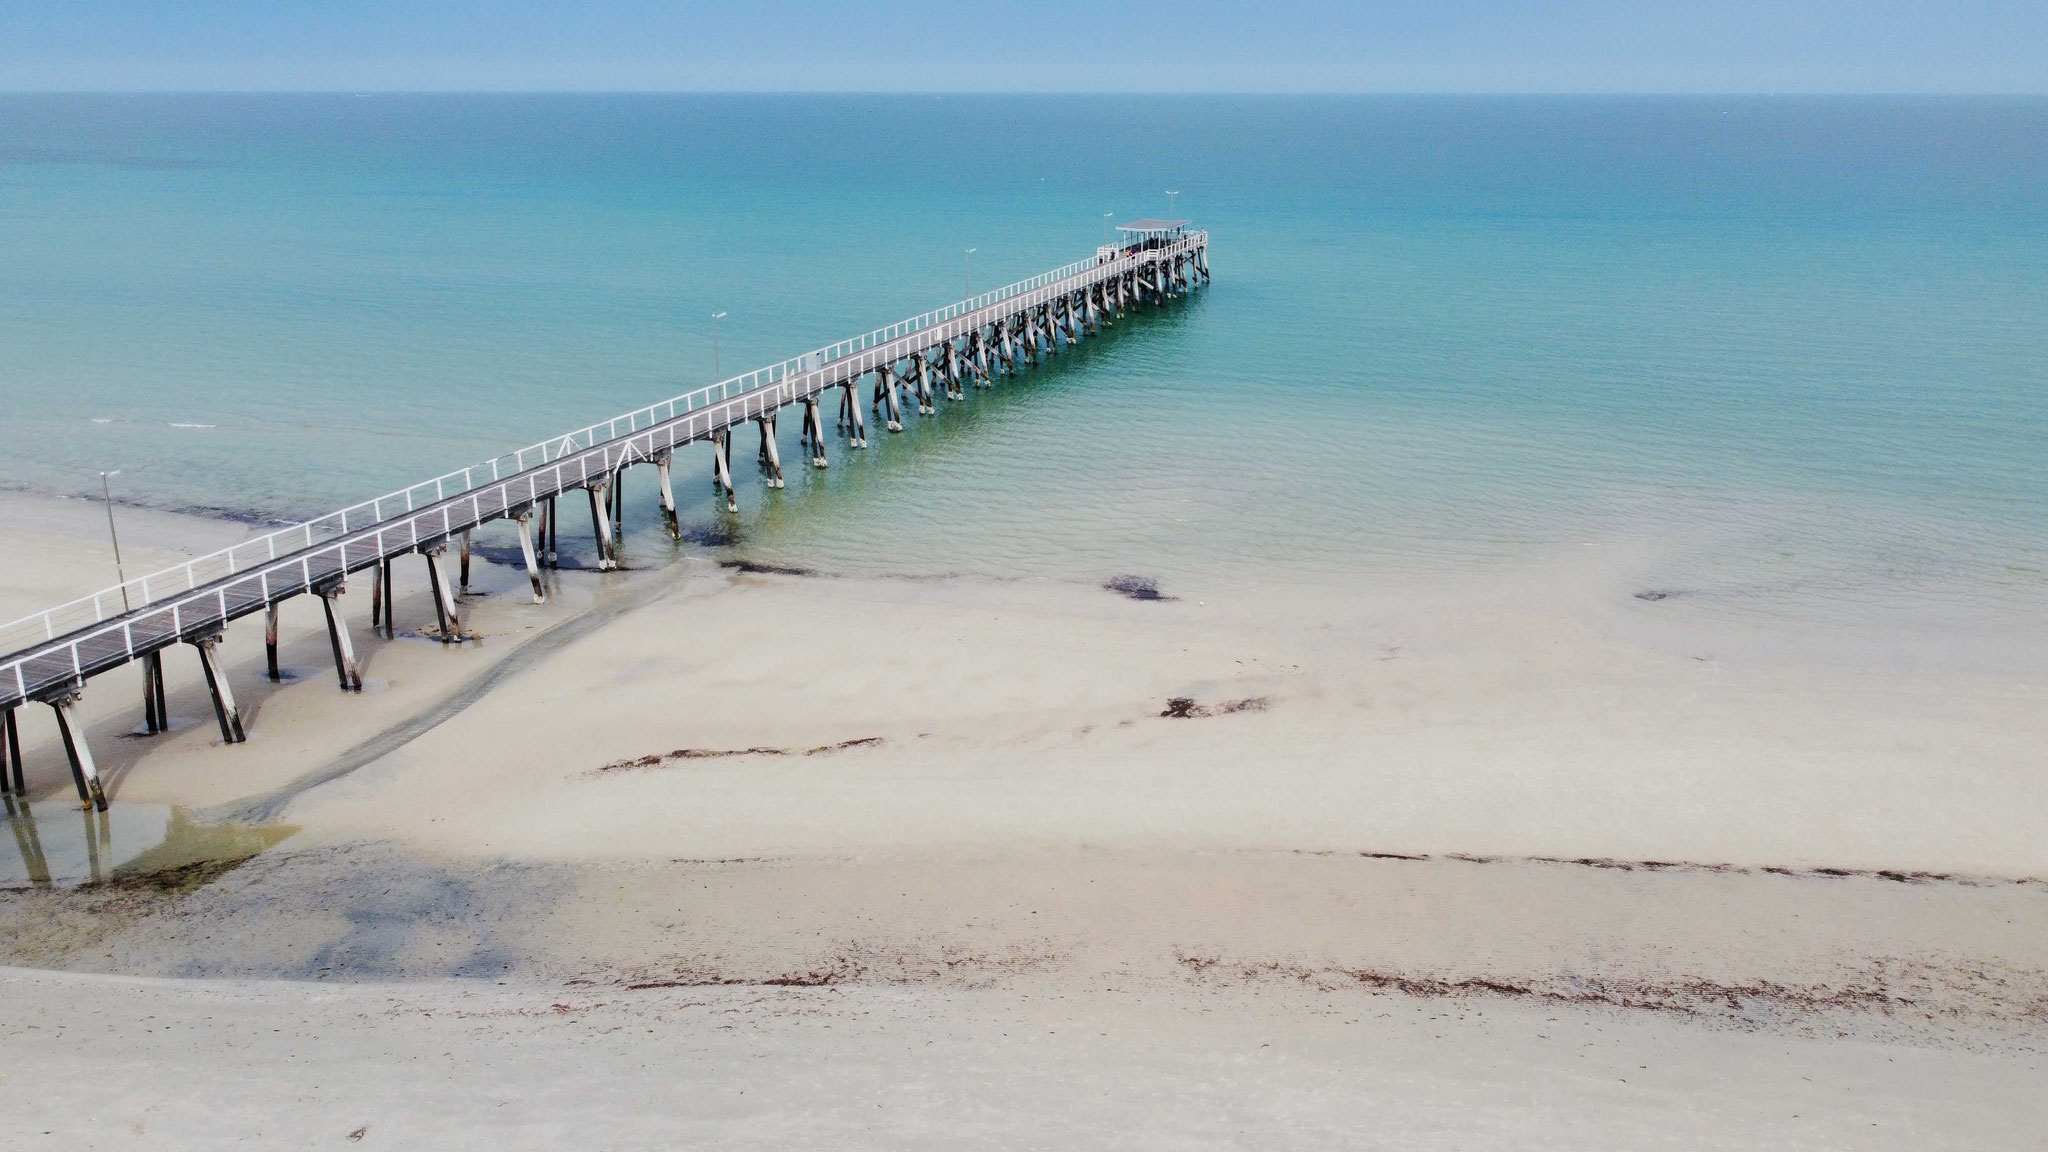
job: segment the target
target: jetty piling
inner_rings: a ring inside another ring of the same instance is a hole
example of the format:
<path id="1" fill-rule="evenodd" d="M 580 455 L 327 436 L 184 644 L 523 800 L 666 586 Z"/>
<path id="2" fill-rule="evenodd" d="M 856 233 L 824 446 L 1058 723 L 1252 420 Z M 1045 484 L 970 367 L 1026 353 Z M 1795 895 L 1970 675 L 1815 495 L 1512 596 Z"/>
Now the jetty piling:
<path id="1" fill-rule="evenodd" d="M 778 489 L 785 487 L 776 440 L 776 417 L 773 413 L 755 418 L 760 438 L 758 462 L 765 476 L 767 488 Z"/>
<path id="2" fill-rule="evenodd" d="M 193 646 L 200 656 L 201 666 L 222 735 L 222 743 L 227 744 L 243 743 L 246 739 L 242 719 L 233 696 L 232 687 L 219 661 L 218 644 L 224 637 L 224 630 L 208 635 L 192 638 L 186 641 Z"/>
<path id="3" fill-rule="evenodd" d="M 529 507 L 519 511 L 513 518 L 516 525 L 523 561 L 531 582 L 534 604 L 545 604 L 545 592 L 540 572 L 540 564 L 536 554 L 533 526 L 534 511 Z"/>
<path id="4" fill-rule="evenodd" d="M 333 602 L 346 591 L 345 581 L 337 580 L 315 590 L 322 604 L 340 688 L 344 691 L 357 692 L 362 691 L 362 679 L 345 618 Z"/>
<path id="5" fill-rule="evenodd" d="M 444 539 L 420 550 L 426 559 L 431 588 L 436 610 L 441 642 L 445 644 L 459 642 L 461 638 L 459 610 L 454 591 L 443 568 L 442 559 L 446 552 L 446 543 Z"/>
<path id="6" fill-rule="evenodd" d="M 655 458 L 657 473 L 660 505 L 666 525 L 673 541 L 680 542 L 681 536 L 677 507 L 673 492 L 671 472 L 672 451 L 664 451 Z"/>
<path id="7" fill-rule="evenodd" d="M 712 437 L 713 460 L 713 491 L 723 491 L 728 513 L 737 513 L 738 509 L 731 475 L 730 458 L 731 429 L 727 428 L 718 432 Z"/>
<path id="8" fill-rule="evenodd" d="M 272 603 L 265 608 L 265 635 L 267 676 L 274 684 L 282 680 L 278 657 L 279 615 L 280 604 Z"/>
<path id="9" fill-rule="evenodd" d="M 610 506 L 611 475 L 608 473 L 588 488 L 599 570 L 605 572 L 615 567 Z"/>
<path id="10" fill-rule="evenodd" d="M 145 714 L 145 733 L 153 735 L 169 731 L 170 726 L 166 703 L 166 689 L 163 671 L 161 649 L 144 654 L 141 658 L 143 677 L 143 699 Z"/>
<path id="11" fill-rule="evenodd" d="M 82 684 L 50 700 L 82 807 L 104 811 L 107 803 L 92 754 L 76 715 L 76 707 L 81 698 Z"/>
<path id="12" fill-rule="evenodd" d="M 0 721 L 0 738 L 4 738 L 5 761 L 0 761 L 0 792 L 8 792 L 26 797 L 26 790 L 16 708 L 10 707 L 4 710 L 4 721 Z"/>

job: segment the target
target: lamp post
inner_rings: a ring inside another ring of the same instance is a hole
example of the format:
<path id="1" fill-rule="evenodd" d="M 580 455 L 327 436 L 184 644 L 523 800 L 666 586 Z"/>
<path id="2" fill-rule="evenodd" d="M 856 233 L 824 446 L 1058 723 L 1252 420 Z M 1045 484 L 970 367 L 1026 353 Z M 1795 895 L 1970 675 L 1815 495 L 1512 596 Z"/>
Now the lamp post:
<path id="1" fill-rule="evenodd" d="M 1177 190 L 1167 190 L 1165 194 L 1169 197 L 1169 207 L 1168 218 L 1171 219 L 1175 218 L 1174 214 L 1175 208 L 1175 199 L 1180 192 Z"/>
<path id="2" fill-rule="evenodd" d="M 121 474 L 119 469 L 110 471 L 101 471 L 99 475 L 102 482 L 103 498 L 109 529 L 125 611 L 130 608 L 125 582 L 125 573 L 120 553 L 114 517 L 112 512 L 110 490 L 108 482 L 111 477 Z"/>
<path id="3" fill-rule="evenodd" d="M 714 351 L 714 383 L 722 378 L 722 371 L 720 367 L 718 321 L 728 315 L 724 310 L 710 315 Z"/>
<path id="4" fill-rule="evenodd" d="M 971 257 L 978 249 L 971 247 L 964 250 L 963 259 L 963 300 L 971 298 Z"/>
<path id="5" fill-rule="evenodd" d="M 1110 224 L 1115 212 L 1105 212 L 1102 217 L 1103 223 L 1102 240 L 1106 246 L 1110 241 Z"/>

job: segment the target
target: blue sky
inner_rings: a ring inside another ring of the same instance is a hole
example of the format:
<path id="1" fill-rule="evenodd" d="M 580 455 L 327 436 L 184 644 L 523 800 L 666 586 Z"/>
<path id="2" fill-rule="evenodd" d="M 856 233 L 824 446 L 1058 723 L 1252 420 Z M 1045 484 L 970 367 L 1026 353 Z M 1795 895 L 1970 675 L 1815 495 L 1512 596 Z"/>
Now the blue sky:
<path id="1" fill-rule="evenodd" d="M 860 5 L 818 0 L 593 0 L 582 5 L 516 0 L 0 0 L 0 90 L 494 90 L 1486 92 L 2048 92 L 2048 0 L 1734 0 L 1715 4 L 1656 0 L 1447 0 L 1219 2 L 1215 0 L 1043 0 L 1005 5 L 912 0 Z"/>

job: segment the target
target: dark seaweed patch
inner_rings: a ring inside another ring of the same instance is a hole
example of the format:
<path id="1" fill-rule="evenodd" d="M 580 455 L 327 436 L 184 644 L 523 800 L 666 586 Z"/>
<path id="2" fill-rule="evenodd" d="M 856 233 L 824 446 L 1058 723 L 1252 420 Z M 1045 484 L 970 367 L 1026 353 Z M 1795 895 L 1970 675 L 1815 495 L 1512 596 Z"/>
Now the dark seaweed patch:
<path id="1" fill-rule="evenodd" d="M 708 523 L 680 525 L 680 531 L 683 541 L 705 547 L 723 547 L 735 545 L 739 542 L 740 533 L 737 523 L 722 519 Z"/>
<path id="2" fill-rule="evenodd" d="M 1695 976 L 1666 981 L 1586 978 L 1522 980 L 1483 976 L 1452 978 L 1431 974 L 1333 966 L 1318 968 L 1276 961 L 1232 962 L 1218 957 L 1181 955 L 1177 961 L 1192 977 L 1210 984 L 1234 982 L 1242 984 L 1278 979 L 1331 990 L 1349 985 L 1421 998 L 1490 997 L 1528 999 L 1550 1003 L 1606 1006 L 1698 1016 L 1745 1014 L 1755 1008 L 1811 1013 L 1828 1010 L 1873 1011 L 1887 1015 L 1916 1008 L 1922 973 L 1913 965 L 1885 962 L 1843 984 L 1795 985 L 1766 980 L 1726 983 Z M 2038 1004 L 2014 1005 L 2023 1018 L 2039 1014 Z"/>
<path id="3" fill-rule="evenodd" d="M 672 751 L 619 760 L 601 766 L 595 770 L 598 774 L 658 767 L 674 761 L 745 756 L 780 756 L 789 754 L 786 749 L 767 747 L 753 747 L 741 749 L 717 749 L 683 748 Z"/>
<path id="4" fill-rule="evenodd" d="M 595 770 L 596 774 L 656 768 L 678 761 L 751 756 L 785 756 L 794 754 L 792 749 L 758 746 L 735 749 L 681 748 L 666 752 L 619 760 L 601 766 Z M 864 737 L 811 748 L 801 753 L 807 756 L 880 745 L 884 742 L 882 737 Z"/>
<path id="5" fill-rule="evenodd" d="M 1104 582 L 1103 588 L 1137 601 L 1170 602 L 1179 598 L 1162 594 L 1156 580 L 1148 577 L 1127 574 L 1116 576 Z"/>
<path id="6" fill-rule="evenodd" d="M 1721 862 L 1650 860 L 1628 860 L 1602 857 L 1492 856 L 1456 852 L 1444 854 L 1439 858 L 1477 864 L 1510 863 L 1534 863 L 1622 871 L 1666 871 L 1741 874 L 1759 873 L 1788 878 L 1815 877 L 1830 879 L 1873 879 L 1902 884 L 1944 883 L 1975 887 L 2009 884 L 2048 889 L 2048 879 L 2036 877 L 2009 877 L 1969 876 L 1946 872 L 1894 869 L 1860 869 L 1829 866 L 1801 868 L 1774 865 L 1750 866 Z M 1437 858 L 1429 855 L 1359 850 L 1357 856 L 1367 859 L 1422 861 Z"/>
<path id="7" fill-rule="evenodd" d="M 749 574 L 766 574 L 799 577 L 814 576 L 818 574 L 814 569 L 794 566 L 779 565 L 742 559 L 728 559 L 720 562 L 720 566 L 726 568 Z"/>
<path id="8" fill-rule="evenodd" d="M 1270 706 L 1270 697 L 1254 697 L 1222 702 L 1213 706 L 1204 705 L 1189 697 L 1172 697 L 1166 703 L 1166 707 L 1159 715 L 1166 718 L 1200 718 L 1218 715 L 1265 711 Z"/>
<path id="9" fill-rule="evenodd" d="M 880 736 L 854 739 L 808 749 L 804 754 L 808 756 L 831 753 L 855 748 L 879 746 L 885 742 Z"/>

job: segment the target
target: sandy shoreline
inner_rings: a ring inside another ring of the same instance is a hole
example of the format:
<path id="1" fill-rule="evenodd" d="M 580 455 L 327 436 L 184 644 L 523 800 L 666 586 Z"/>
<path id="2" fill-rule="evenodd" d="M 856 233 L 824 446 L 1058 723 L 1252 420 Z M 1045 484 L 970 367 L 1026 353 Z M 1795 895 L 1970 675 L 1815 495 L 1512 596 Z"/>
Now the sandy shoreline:
<path id="1" fill-rule="evenodd" d="M 2043 1120 L 2033 1070 L 1996 1057 L 1850 1040 L 1701 1033 L 1645 1013 L 1567 1014 L 1502 1005 L 1460 1010 L 1380 995 L 1325 996 L 1284 989 L 1232 1004 L 1172 991 L 1079 995 L 1034 986 L 955 993 L 893 988 L 656 990 L 627 996 L 570 989 L 544 998 L 478 981 L 325 987 L 0 972 L 0 992 L 41 1029 L 47 1083 L 9 1108 L 23 1146 L 219 1147 L 225 1132 L 267 1147 L 360 1146 L 546 1148 L 581 1142 L 604 1147 L 1356 1147 L 1362 1138 L 1404 1148 L 1539 1147 L 1580 1149 L 1826 1147 L 1916 1150 L 2034 1146 Z M 172 1078 L 156 1073 L 206 1036 L 233 1037 L 215 1057 Z"/>
<path id="2" fill-rule="evenodd" d="M 233 1052 L 250 1021 L 281 1012 L 350 1051 L 344 1099 L 383 1101 L 368 1138 L 444 1131 L 407 1104 L 376 1032 L 401 1015 L 419 1043 L 450 1054 L 436 1076 L 521 1078 L 492 1049 L 511 1042 L 540 1069 L 592 1054 L 629 1081 L 645 1061 L 683 1061 L 695 1079 L 740 1046 L 774 1074 L 836 1085 L 816 1101 L 735 1106 L 688 1094 L 649 1107 L 644 1130 L 570 1109 L 622 1147 L 689 1132 L 707 1143 L 915 1144 L 1011 1119 L 1012 1143 L 1134 1144 L 1147 1123 L 1169 1143 L 1323 1146 L 1372 1129 L 1411 1145 L 1763 1146 L 2025 1147 L 2044 1119 L 2023 1090 L 2048 1053 L 2048 796 L 2036 670 L 2003 662 L 1882 660 L 1635 594 L 1648 558 L 1625 545 L 1561 548 L 1459 580 L 1313 590 L 1248 603 L 1168 582 L 1161 601 L 1060 582 L 850 577 L 749 571 L 641 538 L 642 571 L 559 574 L 547 606 L 528 604 L 522 574 L 480 563 L 468 646 L 369 637 L 366 597 L 345 600 L 373 691 L 336 692 L 315 613 L 287 611 L 289 684 L 262 683 L 260 625 L 230 634 L 228 664 L 252 720 L 248 745 L 219 747 L 195 669 L 173 666 L 172 736 L 137 740 L 129 672 L 96 680 L 86 702 L 123 828 L 184 828 L 179 860 L 124 831 L 113 883 L 0 893 L 0 961 L 109 975 L 4 973 L 9 999 L 32 1010 L 0 1030 L 0 1060 L 48 1066 L 54 1034 L 107 1017 L 173 1019 L 198 1052 Z M 24 556 L 0 578 L 0 608 L 29 607 L 97 556 L 80 510 L 9 497 Z M 308 1143 L 349 1112 L 326 1087 L 319 1109 L 250 1105 L 235 1124 L 182 1113 L 153 1089 L 121 1088 L 108 1104 L 169 1147 L 234 1130 Z M 1107 1103 L 1062 1109 L 1076 1076 L 1002 1042 L 1000 1021 L 1054 1002 L 1089 1029 L 1130 1039 L 1057 1057 L 1112 1086 Z M 1673 1078 L 1652 1099 L 1552 1073 L 1534 1024 L 1606 1036 L 1608 1061 L 1654 1052 Z M 46 717 L 29 717 L 32 794 L 52 859 L 80 835 Z M 244 1072 L 285 1093 L 309 1091 L 295 1064 L 330 1044 L 270 1039 L 275 1068 Z M 1284 1089 L 1245 1063 L 1239 1035 L 1263 1030 L 1303 1077 Z M 1383 1022 L 1363 1045 L 1319 1038 L 1363 1005 L 1443 1034 Z M 918 1054 L 929 1042 L 995 1084 L 977 1099 Z M 191 524 L 175 516 L 136 530 L 136 549 L 166 555 Z M 401 572 L 400 626 L 432 619 L 422 580 Z M 277 829 L 266 846 L 195 831 L 230 817 Z M 921 1109 L 858 1127 L 863 1091 Z M 1430 1065 L 1406 1093 L 1388 1088 L 1406 1060 Z M 504 1091 L 510 1116 L 537 1115 L 536 1094 Z M 792 1019 L 842 1030 L 814 1045 Z M 1278 1090 L 1293 1112 L 1257 1112 Z M 603 1073 L 559 1072 L 593 1090 Z"/>

